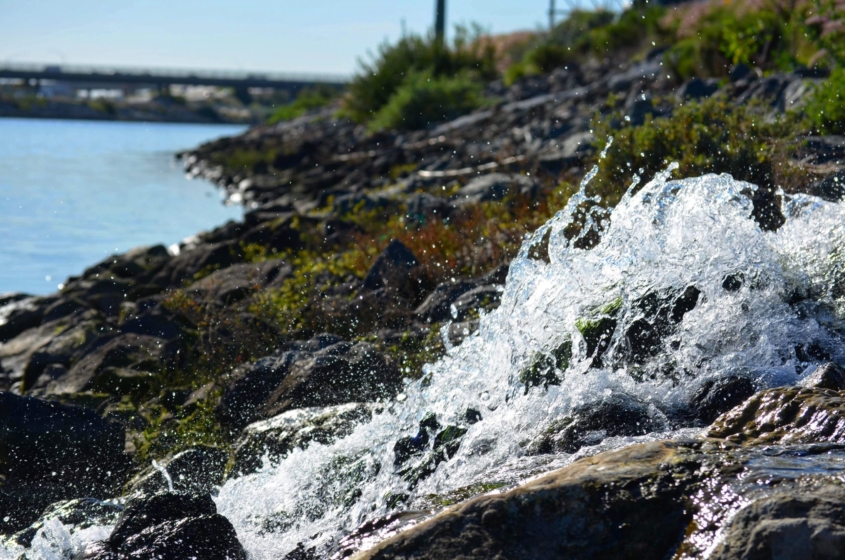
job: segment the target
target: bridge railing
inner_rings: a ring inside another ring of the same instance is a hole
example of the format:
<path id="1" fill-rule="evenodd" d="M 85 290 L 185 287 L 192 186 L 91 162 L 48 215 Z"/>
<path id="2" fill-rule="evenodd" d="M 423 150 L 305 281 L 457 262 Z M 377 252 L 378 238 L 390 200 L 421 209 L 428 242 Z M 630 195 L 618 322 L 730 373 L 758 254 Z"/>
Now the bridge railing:
<path id="1" fill-rule="evenodd" d="M 0 62 L 0 70 L 43 73 L 47 77 L 59 80 L 63 74 L 89 74 L 93 76 L 132 76 L 139 77 L 148 76 L 209 78 L 214 79 L 242 80 L 255 79 L 275 81 L 295 81 L 319 83 L 344 83 L 349 81 L 350 77 L 345 75 L 309 73 L 270 72 L 231 70 L 219 70 L 180 68 L 171 67 L 165 68 L 121 66 L 108 66 L 65 64 L 45 64 Z"/>

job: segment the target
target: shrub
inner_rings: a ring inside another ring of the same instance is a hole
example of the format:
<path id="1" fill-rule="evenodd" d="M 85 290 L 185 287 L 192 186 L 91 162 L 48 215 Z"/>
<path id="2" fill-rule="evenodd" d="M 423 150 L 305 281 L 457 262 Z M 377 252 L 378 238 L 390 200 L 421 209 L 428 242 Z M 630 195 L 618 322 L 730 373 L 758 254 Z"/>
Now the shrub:
<path id="1" fill-rule="evenodd" d="M 809 120 L 818 132 L 824 134 L 845 134 L 845 107 L 842 97 L 845 92 L 845 69 L 840 67 L 833 70 L 829 78 L 819 85 L 809 98 L 805 108 L 805 112 Z"/>
<path id="2" fill-rule="evenodd" d="M 390 99 L 376 114 L 369 125 L 372 130 L 393 129 L 419 129 L 436 122 L 451 120 L 480 107 L 484 102 L 481 85 L 467 72 L 463 72 L 453 77 L 444 76 L 434 77 L 429 71 L 409 74 L 403 84 Z"/>
<path id="3" fill-rule="evenodd" d="M 654 119 L 649 116 L 641 127 L 628 126 L 612 131 L 610 119 L 595 123 L 596 134 L 603 144 L 610 135 L 615 138 L 591 187 L 609 204 L 615 204 L 625 192 L 637 171 L 646 181 L 673 161 L 679 162 L 679 176 L 694 176 L 709 173 L 730 173 L 735 178 L 771 188 L 783 181 L 791 180 L 789 167 L 783 166 L 786 143 L 796 132 L 796 117 L 788 115 L 772 123 L 756 112 L 754 107 L 732 106 L 722 99 L 712 98 L 700 103 L 690 103 L 676 109 L 672 116 Z"/>
<path id="4" fill-rule="evenodd" d="M 293 102 L 287 104 L 280 107 L 275 110 L 268 120 L 269 125 L 277 122 L 291 120 L 300 116 L 311 110 L 329 105 L 339 95 L 337 90 L 329 86 L 319 87 L 308 88 L 301 91 Z"/>
<path id="5" fill-rule="evenodd" d="M 461 73 L 472 72 L 482 79 L 492 79 L 496 76 L 495 61 L 495 50 L 491 44 L 478 40 L 480 32 L 476 29 L 473 35 L 466 28 L 458 28 L 453 43 L 448 45 L 436 40 L 433 36 L 425 37 L 414 35 L 403 36 L 396 44 L 382 44 L 371 62 L 360 61 L 361 69 L 349 85 L 349 93 L 345 101 L 346 114 L 358 122 L 364 122 L 374 117 L 379 110 L 387 104 L 393 96 L 407 81 L 411 74 L 429 73 L 432 78 L 456 76 Z"/>

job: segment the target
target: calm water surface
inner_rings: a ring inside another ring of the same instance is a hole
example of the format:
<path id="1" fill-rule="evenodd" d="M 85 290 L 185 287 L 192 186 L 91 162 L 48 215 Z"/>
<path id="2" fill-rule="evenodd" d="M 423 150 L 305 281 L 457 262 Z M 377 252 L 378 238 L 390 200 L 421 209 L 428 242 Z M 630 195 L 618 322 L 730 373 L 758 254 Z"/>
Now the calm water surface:
<path id="1" fill-rule="evenodd" d="M 189 181 L 173 158 L 175 152 L 221 136 L 236 134 L 245 128 L 240 126 L 195 125 L 12 119 L 0 119 L 0 292 L 21 291 L 36 294 L 51 293 L 70 275 L 78 274 L 107 255 L 141 245 L 160 243 L 167 245 L 241 215 L 241 208 L 224 206 L 217 191 L 209 182 Z"/>

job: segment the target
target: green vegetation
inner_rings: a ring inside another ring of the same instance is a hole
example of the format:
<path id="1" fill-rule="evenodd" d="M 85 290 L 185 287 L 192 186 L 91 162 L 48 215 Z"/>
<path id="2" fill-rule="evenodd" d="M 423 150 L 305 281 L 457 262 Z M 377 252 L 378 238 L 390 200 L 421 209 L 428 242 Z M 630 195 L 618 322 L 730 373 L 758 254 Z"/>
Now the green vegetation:
<path id="1" fill-rule="evenodd" d="M 480 34 L 477 29 L 472 33 L 467 29 L 458 27 L 451 45 L 445 44 L 430 36 L 406 35 L 395 44 L 383 44 L 370 62 L 361 61 L 361 69 L 349 86 L 349 93 L 345 101 L 345 113 L 358 122 L 366 122 L 377 117 L 382 109 L 391 103 L 393 97 L 401 93 L 402 99 L 394 103 L 394 108 L 387 112 L 394 114 L 403 107 L 435 94 L 449 93 L 441 101 L 457 100 L 459 104 L 456 108 L 443 105 L 440 110 L 445 115 L 468 107 L 465 94 L 457 94 L 456 90 L 466 91 L 464 80 L 489 80 L 496 76 L 494 50 L 478 40 Z M 435 82 L 434 89 L 423 87 L 419 93 L 413 94 L 413 83 L 418 85 L 423 76 Z M 459 81 L 455 84 L 450 84 L 443 78 L 453 78 Z"/>
<path id="2" fill-rule="evenodd" d="M 276 109 L 268 119 L 269 124 L 295 119 L 300 116 L 311 110 L 323 107 L 329 104 L 337 98 L 339 93 L 336 89 L 326 86 L 305 89 L 301 91 L 293 101 Z"/>
<path id="3" fill-rule="evenodd" d="M 786 186 L 794 173 L 785 163 L 786 142 L 796 136 L 796 127 L 802 126 L 798 116 L 788 116 L 771 121 L 753 107 L 735 106 L 720 98 L 712 98 L 699 103 L 690 102 L 675 109 L 671 117 L 653 118 L 649 115 L 642 126 L 626 126 L 614 131 L 611 125 L 615 118 L 598 119 L 594 124 L 598 138 L 615 137 L 591 187 L 609 203 L 615 204 L 625 192 L 635 172 L 647 180 L 673 162 L 678 162 L 680 176 L 694 176 L 710 173 L 729 173 L 737 179 L 751 182 L 765 187 Z"/>
<path id="4" fill-rule="evenodd" d="M 829 78 L 821 83 L 817 90 L 809 98 L 805 110 L 806 115 L 817 131 L 823 134 L 845 134 L 845 104 L 843 104 L 843 95 L 845 95 L 845 69 L 838 67 L 832 71 Z"/>
<path id="5" fill-rule="evenodd" d="M 420 129 L 436 122 L 449 121 L 478 108 L 484 104 L 483 87 L 469 72 L 464 71 L 455 76 L 433 76 L 430 71 L 410 73 L 396 92 L 389 100 L 375 115 L 370 124 L 371 130 L 396 129 Z"/>

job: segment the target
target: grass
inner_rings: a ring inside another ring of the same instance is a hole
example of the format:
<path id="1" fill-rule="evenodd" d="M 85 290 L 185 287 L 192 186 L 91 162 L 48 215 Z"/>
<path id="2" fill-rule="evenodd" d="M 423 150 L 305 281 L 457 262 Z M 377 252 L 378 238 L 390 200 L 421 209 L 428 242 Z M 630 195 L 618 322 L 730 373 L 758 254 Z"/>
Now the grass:
<path id="1" fill-rule="evenodd" d="M 276 109 L 268 119 L 268 124 L 291 120 L 303 115 L 309 111 L 326 106 L 333 102 L 338 97 L 339 93 L 334 87 L 321 87 L 309 88 L 302 90 L 292 102 L 284 105 Z"/>

